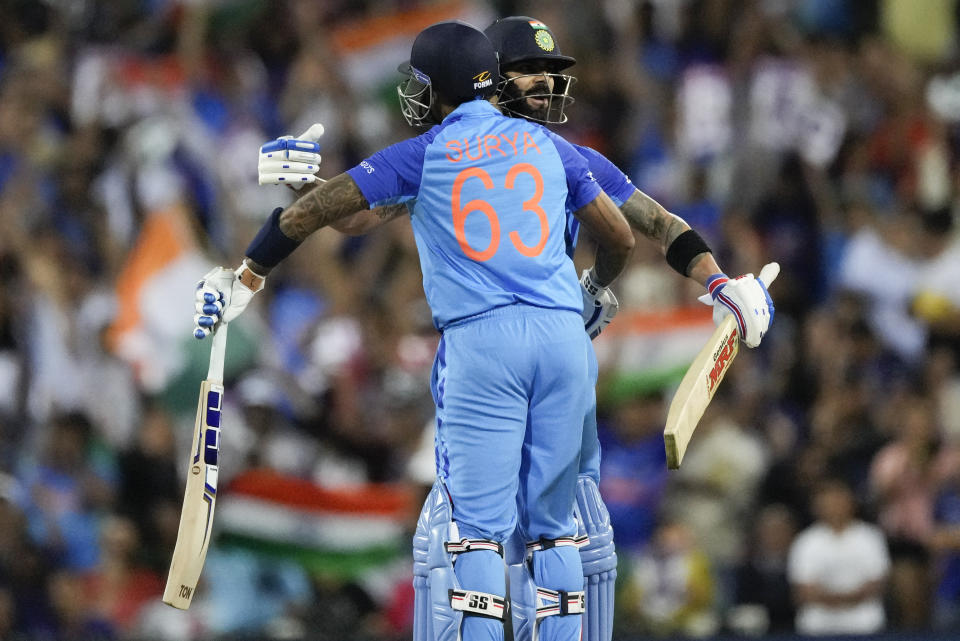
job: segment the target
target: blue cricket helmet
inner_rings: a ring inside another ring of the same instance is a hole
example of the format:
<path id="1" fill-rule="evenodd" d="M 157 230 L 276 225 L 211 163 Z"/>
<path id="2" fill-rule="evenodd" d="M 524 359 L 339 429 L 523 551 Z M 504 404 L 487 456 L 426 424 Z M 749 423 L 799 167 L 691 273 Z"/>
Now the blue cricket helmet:
<path id="1" fill-rule="evenodd" d="M 410 61 L 400 66 L 400 71 L 410 76 L 397 87 L 402 110 L 407 122 L 413 125 L 429 124 L 436 121 L 436 116 L 431 113 L 433 92 L 445 103 L 455 105 L 474 99 L 487 99 L 496 92 L 499 75 L 498 54 L 486 34 L 467 23 L 457 20 L 437 23 L 421 31 L 413 43 Z"/>
<path id="2" fill-rule="evenodd" d="M 577 62 L 574 58 L 563 54 L 552 32 L 547 25 L 530 16 L 512 16 L 496 20 L 484 32 L 498 51 L 501 75 L 498 87 L 498 105 L 503 113 L 537 122 L 561 124 L 567 121 L 566 108 L 575 101 L 569 94 L 570 89 L 576 81 L 575 77 L 563 71 Z M 521 91 L 516 84 L 522 78 L 537 85 L 526 91 Z M 535 73 L 525 72 L 523 76 L 507 77 L 510 72 L 520 73 L 521 68 L 538 67 Z M 545 83 L 548 76 L 552 79 L 552 88 Z"/>
<path id="3" fill-rule="evenodd" d="M 575 64 L 576 60 L 572 57 L 562 54 L 553 33 L 547 25 L 534 18 L 527 16 L 511 16 L 497 20 L 484 31 L 498 52 L 501 67 L 507 67 L 517 63 L 529 61 L 544 61 L 550 63 L 553 71 L 558 72 Z"/>

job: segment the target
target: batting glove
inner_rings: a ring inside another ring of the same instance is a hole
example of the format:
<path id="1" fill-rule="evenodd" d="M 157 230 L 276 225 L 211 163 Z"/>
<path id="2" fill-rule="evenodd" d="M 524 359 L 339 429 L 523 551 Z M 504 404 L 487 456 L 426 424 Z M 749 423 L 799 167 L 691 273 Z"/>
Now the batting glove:
<path id="1" fill-rule="evenodd" d="M 774 305 L 767 289 L 779 272 L 779 264 L 770 263 L 761 270 L 759 279 L 751 273 L 732 279 L 721 273 L 711 276 L 707 282 L 708 293 L 701 296 L 697 299 L 713 308 L 713 320 L 718 326 L 728 315 L 733 314 L 736 320 L 741 340 L 749 347 L 757 347 L 768 330 L 774 316 Z"/>
<path id="2" fill-rule="evenodd" d="M 228 323 L 240 315 L 247 306 L 255 293 L 263 288 L 264 278 L 252 272 L 244 261 L 238 269 L 233 271 L 218 267 L 207 273 L 197 285 L 195 301 L 194 336 L 198 339 L 203 339 L 216 329 L 218 323 Z M 253 290 L 241 281 L 240 275 L 249 270 L 257 283 Z"/>
<path id="3" fill-rule="evenodd" d="M 321 160 L 319 140 L 325 131 L 322 124 L 316 123 L 297 138 L 284 136 L 263 145 L 260 149 L 258 168 L 258 180 L 260 185 L 273 184 L 286 184 L 297 190 L 308 184 L 321 180 L 316 176 Z"/>
<path id="4" fill-rule="evenodd" d="M 612 291 L 607 287 L 601 287 L 595 281 L 591 270 L 584 270 L 580 280 L 583 299 L 583 315 L 585 326 L 585 330 L 592 339 L 596 338 L 613 319 L 619 310 L 619 303 Z"/>

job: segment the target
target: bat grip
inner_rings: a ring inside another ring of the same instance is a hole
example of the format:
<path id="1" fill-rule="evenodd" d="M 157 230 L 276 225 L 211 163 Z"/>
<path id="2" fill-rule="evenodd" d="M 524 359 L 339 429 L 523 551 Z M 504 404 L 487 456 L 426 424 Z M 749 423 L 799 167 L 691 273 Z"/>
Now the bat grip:
<path id="1" fill-rule="evenodd" d="M 209 367 L 207 377 L 209 381 L 222 384 L 223 380 L 226 341 L 228 325 L 224 323 L 220 323 L 219 327 L 213 332 Z"/>

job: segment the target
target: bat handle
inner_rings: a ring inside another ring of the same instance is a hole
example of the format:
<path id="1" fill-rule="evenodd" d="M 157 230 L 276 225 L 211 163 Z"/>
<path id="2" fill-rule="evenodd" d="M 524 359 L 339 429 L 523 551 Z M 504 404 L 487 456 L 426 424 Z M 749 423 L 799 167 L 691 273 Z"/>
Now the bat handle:
<path id="1" fill-rule="evenodd" d="M 769 287 L 779 274 L 780 272 L 780 265 L 776 262 L 772 262 L 765 265 L 761 270 L 758 279 L 763 283 L 765 287 Z"/>
<path id="2" fill-rule="evenodd" d="M 212 341 L 210 359 L 207 380 L 222 384 L 223 380 L 226 341 L 228 325 L 221 322 L 213 334 Z"/>

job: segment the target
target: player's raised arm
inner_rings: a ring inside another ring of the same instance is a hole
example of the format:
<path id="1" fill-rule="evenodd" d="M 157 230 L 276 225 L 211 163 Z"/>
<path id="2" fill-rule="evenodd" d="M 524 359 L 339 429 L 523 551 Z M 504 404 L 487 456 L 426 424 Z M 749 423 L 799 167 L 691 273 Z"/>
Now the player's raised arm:
<path id="1" fill-rule="evenodd" d="M 669 265 L 679 273 L 696 281 L 708 288 L 709 294 L 702 299 L 707 304 L 716 304 L 714 318 L 718 325 L 727 315 L 732 314 L 737 318 L 740 336 L 748 347 L 756 347 L 769 327 L 773 314 L 773 305 L 765 286 L 770 283 L 763 283 L 749 274 L 732 280 L 723 273 L 706 242 L 681 218 L 670 212 L 634 186 L 628 177 L 599 152 L 588 147 L 574 146 L 587 161 L 590 171 L 600 186 L 619 207 L 631 228 L 647 239 L 657 244 Z M 599 296 L 591 300 L 585 295 L 585 303 L 592 302 L 600 330 L 617 312 L 616 298 L 611 293 L 602 300 Z M 586 292 L 589 282 L 585 275 L 582 281 Z"/>
<path id="2" fill-rule="evenodd" d="M 320 154 L 320 139 L 325 131 L 322 124 L 316 123 L 298 137 L 284 136 L 268 142 L 259 148 L 258 181 L 260 185 L 284 185 L 299 193 L 299 197 L 305 197 L 327 181 L 317 176 L 322 158 Z M 362 235 L 408 212 L 404 203 L 361 210 L 330 224 L 333 229 L 348 235 Z"/>
<path id="3" fill-rule="evenodd" d="M 236 270 L 216 269 L 207 274 L 197 287 L 194 336 L 204 338 L 221 322 L 227 323 L 238 316 L 262 287 L 269 272 L 289 255 L 311 234 L 322 227 L 331 226 L 369 208 L 371 204 L 389 206 L 414 198 L 419 187 L 423 150 L 430 137 L 418 136 L 383 149 L 349 170 L 325 182 L 315 182 L 315 187 L 285 209 L 275 209 L 250 244 L 242 264 Z M 398 210 L 390 208 L 380 211 L 383 216 L 395 216 Z"/>
<path id="4" fill-rule="evenodd" d="M 757 347 L 772 323 L 774 308 L 766 283 L 749 273 L 732 279 L 724 275 L 706 241 L 681 218 L 669 212 L 653 199 L 635 188 L 633 192 L 621 205 L 620 210 L 632 228 L 660 246 L 667 262 L 675 271 L 704 285 L 709 292 L 699 299 L 706 304 L 714 306 L 714 320 L 717 325 L 727 316 L 732 314 L 736 319 L 741 338 L 748 347 Z"/>
<path id="5" fill-rule="evenodd" d="M 370 206 L 351 176 L 345 173 L 321 184 L 285 209 L 275 209 L 248 247 L 245 258 L 235 271 L 218 267 L 210 272 L 198 283 L 195 303 L 194 336 L 201 339 L 208 335 L 219 322 L 228 323 L 241 314 L 256 293 L 260 291 L 269 272 L 296 249 L 308 236 L 318 229 Z"/>
<path id="6" fill-rule="evenodd" d="M 749 348 L 758 346 L 773 320 L 774 307 L 765 282 L 749 274 L 730 279 L 722 272 L 709 247 L 700 235 L 679 217 L 669 212 L 647 195 L 636 190 L 623 204 L 620 209 L 632 227 L 660 246 L 668 263 L 675 271 L 704 285 L 709 291 L 699 300 L 714 307 L 714 321 L 718 326 L 725 317 L 732 314 L 736 319 L 741 339 Z"/>

